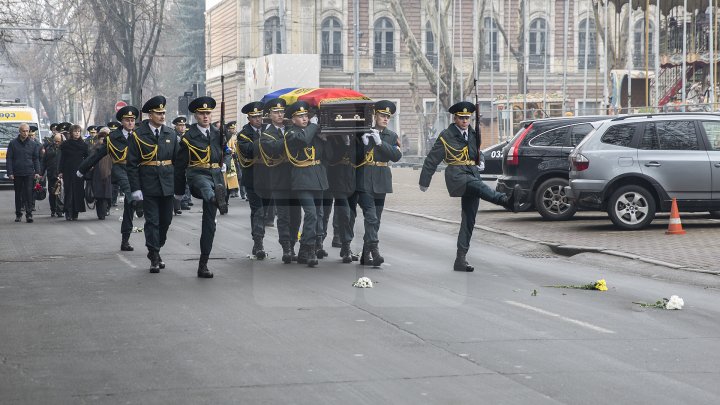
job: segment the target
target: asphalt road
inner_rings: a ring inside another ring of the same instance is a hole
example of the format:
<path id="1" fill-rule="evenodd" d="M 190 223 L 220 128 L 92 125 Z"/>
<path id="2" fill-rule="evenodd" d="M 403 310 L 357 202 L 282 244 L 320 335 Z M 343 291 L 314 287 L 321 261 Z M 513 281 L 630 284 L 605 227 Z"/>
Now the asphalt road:
<path id="1" fill-rule="evenodd" d="M 469 274 L 451 272 L 457 226 L 393 213 L 383 216 L 381 249 L 387 261 L 380 270 L 339 263 L 338 248 L 316 268 L 281 264 L 275 229 L 269 229 L 265 242 L 271 257 L 264 261 L 251 261 L 247 203 L 232 199 L 231 213 L 220 218 L 211 268 L 216 278 L 204 281 L 195 277 L 201 215 L 197 209 L 175 217 L 162 255 L 168 267 L 159 274 L 149 274 L 141 232 L 132 235 L 135 252 L 119 252 L 119 210 L 103 222 L 86 212 L 76 223 L 50 218 L 44 200 L 33 224 L 13 223 L 12 191 L 0 191 L 0 267 L 0 404 L 75 404 L 92 403 L 169 404 L 282 403 L 319 404 L 418 404 L 558 404 L 660 403 L 713 404 L 720 402 L 720 365 L 719 284 L 715 276 L 672 270 L 595 254 L 559 257 L 542 246 L 496 234 L 476 234 L 469 258 L 477 270 Z M 687 304 L 680 312 L 641 307 L 632 301 L 653 301 L 675 293 Z M 585 284 L 604 277 L 610 288 L 607 292 L 549 288 L 544 285 Z M 350 284 L 364 274 L 376 283 L 373 289 L 356 289 Z"/>

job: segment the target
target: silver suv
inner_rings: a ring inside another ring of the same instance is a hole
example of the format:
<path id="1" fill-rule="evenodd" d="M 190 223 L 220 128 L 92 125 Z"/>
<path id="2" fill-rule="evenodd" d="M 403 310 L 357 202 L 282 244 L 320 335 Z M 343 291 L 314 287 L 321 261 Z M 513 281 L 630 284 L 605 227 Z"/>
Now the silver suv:
<path id="1" fill-rule="evenodd" d="M 697 113 L 674 113 L 630 116 L 620 117 L 607 121 L 583 140 L 569 156 L 571 168 L 566 194 L 582 209 L 600 210 L 607 211 L 613 223 L 622 229 L 629 230 L 642 229 L 651 223 L 656 213 L 670 211 L 672 199 L 677 198 L 679 210 L 687 212 L 709 211 L 715 216 L 719 215 L 720 205 L 720 115 Z"/>

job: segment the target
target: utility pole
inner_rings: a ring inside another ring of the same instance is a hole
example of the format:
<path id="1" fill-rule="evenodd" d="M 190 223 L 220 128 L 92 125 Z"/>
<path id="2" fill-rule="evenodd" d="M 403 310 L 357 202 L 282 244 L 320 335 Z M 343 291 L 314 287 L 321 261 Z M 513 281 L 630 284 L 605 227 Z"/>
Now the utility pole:
<path id="1" fill-rule="evenodd" d="M 354 0 L 353 8 L 354 26 L 354 90 L 360 92 L 360 86 L 359 79 L 360 81 L 359 54 L 359 39 L 360 35 L 359 18 L 359 0 Z"/>
<path id="2" fill-rule="evenodd" d="M 286 15 L 285 0 L 279 0 L 279 9 L 280 31 L 281 45 L 281 49 L 280 53 L 286 53 L 287 41 L 286 43 L 287 38 L 286 33 Z"/>

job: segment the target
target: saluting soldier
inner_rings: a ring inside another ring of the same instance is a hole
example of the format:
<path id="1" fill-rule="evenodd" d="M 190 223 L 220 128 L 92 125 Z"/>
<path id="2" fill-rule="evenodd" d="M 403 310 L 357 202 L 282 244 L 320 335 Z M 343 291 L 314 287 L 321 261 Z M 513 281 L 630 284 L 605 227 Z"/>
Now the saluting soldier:
<path id="1" fill-rule="evenodd" d="M 180 143 L 180 150 L 175 167 L 175 199 L 180 200 L 184 194 L 186 182 L 190 189 L 192 195 L 203 200 L 202 230 L 200 240 L 200 256 L 197 274 L 198 278 L 213 278 L 213 273 L 209 271 L 207 264 L 212 249 L 216 227 L 215 219 L 218 209 L 222 215 L 227 213 L 226 188 L 221 169 L 223 165 L 224 153 L 226 142 L 221 133 L 210 125 L 212 112 L 216 105 L 216 101 L 210 97 L 203 96 L 195 99 L 189 105 L 189 111 L 194 114 L 196 121 L 183 136 Z"/>
<path id="2" fill-rule="evenodd" d="M 148 252 L 147 256 L 151 263 L 150 273 L 158 273 L 165 265 L 159 253 L 166 241 L 168 229 L 173 218 L 174 172 L 173 164 L 177 158 L 179 150 L 179 142 L 175 133 L 171 128 L 165 126 L 166 100 L 164 96 L 156 96 L 148 100 L 143 106 L 142 112 L 148 114 L 149 119 L 142 122 L 129 139 L 127 162 L 127 172 L 133 199 L 142 201 L 145 219 L 144 232 Z"/>
<path id="3" fill-rule="evenodd" d="M 364 265 L 380 266 L 384 262 L 384 258 L 380 255 L 378 234 L 385 200 L 387 193 L 392 193 L 392 175 L 388 162 L 398 162 L 402 156 L 397 134 L 386 127 L 396 110 L 395 104 L 386 100 L 375 102 L 374 125 L 372 132 L 362 135 L 359 149 L 362 153 L 359 162 L 356 174 L 357 180 L 358 202 L 363 212 L 364 220 L 364 243 L 360 263 Z"/>
<path id="4" fill-rule="evenodd" d="M 247 115 L 248 122 L 237 135 L 237 154 L 242 173 L 241 180 L 241 187 L 244 187 L 249 201 L 250 209 L 251 234 L 253 241 L 252 254 L 261 261 L 266 255 L 263 244 L 265 232 L 264 213 L 263 207 L 269 203 L 271 199 L 261 197 L 255 190 L 254 175 L 257 159 L 255 152 L 255 146 L 259 141 L 263 127 L 262 123 L 264 104 L 256 101 L 243 106 L 241 112 Z"/>
<path id="5" fill-rule="evenodd" d="M 494 191 L 482 181 L 478 164 L 480 162 L 479 147 L 475 130 L 470 125 L 470 120 L 475 110 L 475 105 L 465 101 L 454 104 L 447 111 L 452 114 L 454 123 L 440 133 L 432 148 L 425 159 L 419 181 L 420 190 L 424 192 L 429 186 L 438 164 L 443 161 L 448 165 L 445 171 L 445 181 L 448 192 L 451 197 L 461 197 L 461 224 L 457 242 L 457 253 L 453 267 L 454 271 L 469 272 L 474 271 L 474 267 L 467 262 L 466 257 L 474 227 L 480 199 L 502 206 L 511 211 L 517 212 L 518 208 L 516 203 L 518 191 L 517 187 L 510 196 Z"/>
<path id="6" fill-rule="evenodd" d="M 255 175 L 267 175 L 267 180 L 272 190 L 271 194 L 277 211 L 277 227 L 279 238 L 279 242 L 283 250 L 282 261 L 287 264 L 297 260 L 294 248 L 301 221 L 299 204 L 292 194 L 291 189 L 291 166 L 288 162 L 285 146 L 284 137 L 286 130 L 284 123 L 286 101 L 280 98 L 276 98 L 267 102 L 265 106 L 272 123 L 266 126 L 258 144 L 258 157 L 269 170 L 256 172 Z M 266 181 L 257 178 L 254 185 L 258 186 L 258 181 Z"/>
<path id="7" fill-rule="evenodd" d="M 317 266 L 316 246 L 322 243 L 323 225 L 323 191 L 328 189 L 328 183 L 325 168 L 321 163 L 320 157 L 323 152 L 323 142 L 319 136 L 319 128 L 317 124 L 309 122 L 308 114 L 309 110 L 309 103 L 302 101 L 296 101 L 285 110 L 285 117 L 292 120 L 292 126 L 285 131 L 285 148 L 288 160 L 291 165 L 291 190 L 301 206 L 304 213 L 303 225 L 297 262 L 312 267 Z"/>

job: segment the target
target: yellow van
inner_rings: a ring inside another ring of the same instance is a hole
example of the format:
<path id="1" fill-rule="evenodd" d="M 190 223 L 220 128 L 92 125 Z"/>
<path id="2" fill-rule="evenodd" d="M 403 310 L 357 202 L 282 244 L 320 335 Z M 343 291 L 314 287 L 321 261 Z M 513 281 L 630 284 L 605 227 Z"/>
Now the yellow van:
<path id="1" fill-rule="evenodd" d="M 0 100 L 0 184 L 8 184 L 12 183 L 7 175 L 6 164 L 6 160 L 7 148 L 10 141 L 18 136 L 19 132 L 19 126 L 23 123 L 39 127 L 39 121 L 37 111 L 33 108 L 29 107 L 25 104 L 14 101 L 4 101 Z"/>

